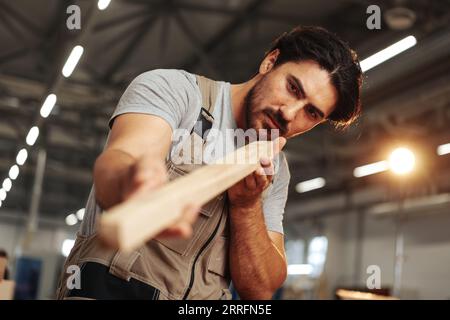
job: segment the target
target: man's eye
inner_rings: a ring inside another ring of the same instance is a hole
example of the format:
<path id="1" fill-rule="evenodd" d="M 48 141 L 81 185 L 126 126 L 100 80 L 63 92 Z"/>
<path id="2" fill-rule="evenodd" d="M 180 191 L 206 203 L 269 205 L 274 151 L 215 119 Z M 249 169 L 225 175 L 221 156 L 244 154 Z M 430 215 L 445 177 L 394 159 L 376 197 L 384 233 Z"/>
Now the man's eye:
<path id="1" fill-rule="evenodd" d="M 295 96 L 299 97 L 297 96 L 299 96 L 299 91 L 297 87 L 296 88 L 295 84 L 291 83 L 289 85 L 291 92 L 295 94 Z"/>
<path id="2" fill-rule="evenodd" d="M 318 116 L 318 114 L 314 108 L 310 107 L 308 107 L 307 110 L 308 114 L 310 115 L 312 119 L 317 120 Z"/>

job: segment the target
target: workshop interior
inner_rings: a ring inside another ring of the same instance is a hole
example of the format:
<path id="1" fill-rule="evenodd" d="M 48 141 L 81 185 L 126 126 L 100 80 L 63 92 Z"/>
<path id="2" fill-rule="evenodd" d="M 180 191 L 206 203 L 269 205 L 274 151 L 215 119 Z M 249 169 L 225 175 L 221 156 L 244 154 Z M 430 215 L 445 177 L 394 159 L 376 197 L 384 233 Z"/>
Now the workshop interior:
<path id="1" fill-rule="evenodd" d="M 139 74 L 156 69 L 179 69 L 230 83 L 241 83 L 253 76 L 274 39 L 297 26 L 320 26 L 339 36 L 357 53 L 363 74 L 361 115 L 353 125 L 343 129 L 325 123 L 288 141 L 284 149 L 291 176 L 283 220 L 284 240 L 287 263 L 287 278 L 271 299 L 292 300 L 400 299 L 407 300 L 450 300 L 450 0 L 368 0 L 137 0 L 0 0 L 0 199 L 0 299 L 29 300 L 54 300 L 66 258 L 72 249 L 86 210 L 86 205 L 93 183 L 93 165 L 104 148 L 110 130 L 109 120 L 126 88 Z M 234 300 L 240 298 L 231 285 Z"/>

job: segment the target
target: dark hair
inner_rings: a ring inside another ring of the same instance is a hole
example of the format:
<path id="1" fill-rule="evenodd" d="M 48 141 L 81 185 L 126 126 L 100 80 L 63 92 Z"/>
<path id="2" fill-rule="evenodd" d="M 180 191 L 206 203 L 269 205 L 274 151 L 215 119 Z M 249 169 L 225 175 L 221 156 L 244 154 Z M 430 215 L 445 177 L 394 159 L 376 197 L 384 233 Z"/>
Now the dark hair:
<path id="1" fill-rule="evenodd" d="M 338 94 L 338 99 L 334 111 L 330 114 L 329 119 L 337 128 L 346 128 L 357 119 L 361 112 L 361 105 L 360 96 L 362 81 L 362 73 L 356 53 L 344 42 L 334 34 L 321 27 L 309 26 L 299 26 L 283 34 L 274 41 L 271 48 L 265 55 L 277 49 L 280 50 L 275 67 L 287 62 L 296 61 L 312 60 L 318 63 L 321 67 L 329 72 L 332 83 L 336 89 Z"/>
<path id="2" fill-rule="evenodd" d="M 5 250 L 0 248 L 0 257 L 8 258 L 7 252 Z"/>

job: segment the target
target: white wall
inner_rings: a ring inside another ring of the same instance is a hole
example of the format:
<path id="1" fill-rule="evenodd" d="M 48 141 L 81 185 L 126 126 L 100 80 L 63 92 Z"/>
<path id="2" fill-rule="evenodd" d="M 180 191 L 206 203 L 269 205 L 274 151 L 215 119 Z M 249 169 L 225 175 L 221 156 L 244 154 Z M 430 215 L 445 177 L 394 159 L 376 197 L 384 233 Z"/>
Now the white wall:
<path id="1" fill-rule="evenodd" d="M 395 247 L 395 224 L 392 216 L 379 217 L 371 215 L 365 215 L 363 221 L 363 232 L 361 240 L 357 236 L 357 216 L 356 212 L 338 215 L 331 215 L 321 219 L 297 221 L 293 227 L 291 219 L 294 213 L 287 212 L 286 222 L 291 225 L 287 234 L 287 238 L 299 237 L 308 240 L 314 236 L 323 234 L 328 237 L 329 245 L 325 273 L 328 292 L 328 298 L 333 298 L 334 288 L 341 286 L 350 286 L 365 287 L 368 275 L 366 271 L 369 265 L 378 265 L 381 270 L 381 282 L 383 286 L 392 288 L 394 281 Z M 450 208 L 448 207 L 438 212 L 423 212 L 419 214 L 410 215 L 404 223 L 403 228 L 405 257 L 403 267 L 401 298 L 406 299 L 450 299 Z M 358 243 L 360 247 L 360 262 L 359 271 L 356 264 L 358 252 Z"/>

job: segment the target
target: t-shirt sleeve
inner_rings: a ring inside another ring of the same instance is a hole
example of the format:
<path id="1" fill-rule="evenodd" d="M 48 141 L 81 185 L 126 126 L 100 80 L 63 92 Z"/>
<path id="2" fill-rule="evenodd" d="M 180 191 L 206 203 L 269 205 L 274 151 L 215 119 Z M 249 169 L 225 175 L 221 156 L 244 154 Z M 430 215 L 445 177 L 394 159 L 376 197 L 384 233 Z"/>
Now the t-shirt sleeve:
<path id="1" fill-rule="evenodd" d="M 284 154 L 282 151 L 279 155 L 279 167 L 277 172 L 274 177 L 273 183 L 268 192 L 266 197 L 263 202 L 263 209 L 267 230 L 284 234 L 282 222 L 288 195 L 288 190 L 290 178 L 290 174 L 287 162 Z"/>
<path id="2" fill-rule="evenodd" d="M 180 70 L 166 69 L 158 69 L 146 72 L 136 77 L 128 87 L 120 99 L 118 104 L 114 112 L 109 121 L 110 129 L 112 126 L 115 118 L 121 114 L 130 113 L 140 113 L 154 115 L 164 119 L 171 126 L 172 130 L 179 128 L 181 123 L 191 106 L 195 105 L 198 98 L 196 95 L 195 79 Z"/>

